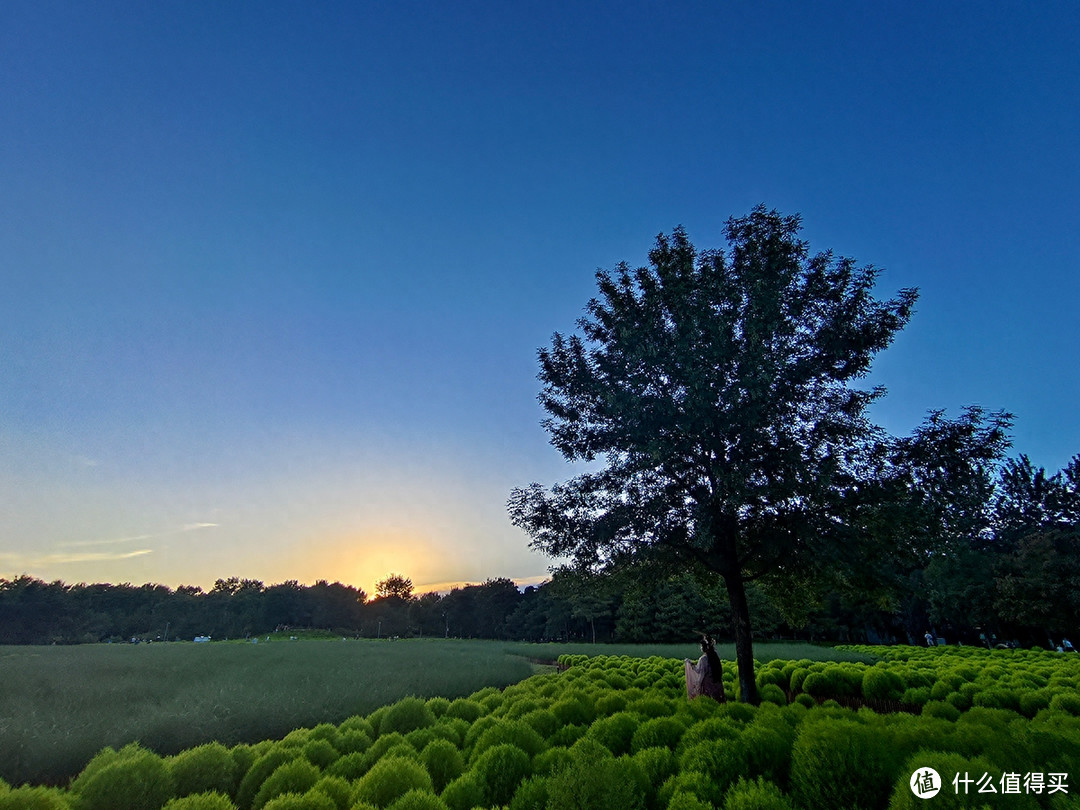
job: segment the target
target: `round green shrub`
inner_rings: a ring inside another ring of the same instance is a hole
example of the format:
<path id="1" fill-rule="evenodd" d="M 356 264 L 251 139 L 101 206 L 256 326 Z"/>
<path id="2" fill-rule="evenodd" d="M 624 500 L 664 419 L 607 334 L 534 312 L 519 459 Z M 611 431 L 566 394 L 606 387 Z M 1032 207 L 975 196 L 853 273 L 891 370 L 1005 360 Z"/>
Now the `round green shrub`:
<path id="1" fill-rule="evenodd" d="M 723 796 L 723 789 L 719 786 L 707 775 L 699 771 L 684 770 L 667 779 L 659 789 L 657 794 L 660 807 L 670 807 L 671 803 L 678 794 L 685 794 L 691 796 L 704 803 L 708 807 L 720 806 Z M 682 799 L 684 806 L 687 799 Z"/>
<path id="2" fill-rule="evenodd" d="M 338 726 L 340 732 L 343 734 L 350 731 L 362 731 L 369 739 L 373 739 L 376 735 L 375 727 L 371 723 L 369 719 L 359 715 L 355 715 L 348 718 Z"/>
<path id="3" fill-rule="evenodd" d="M 436 739 L 429 743 L 423 750 L 420 758 L 432 779 L 436 792 L 441 792 L 449 782 L 461 775 L 464 769 L 464 759 L 459 749 L 448 740 Z"/>
<path id="4" fill-rule="evenodd" d="M 341 732 L 338 744 L 338 750 L 340 754 L 361 753 L 367 750 L 372 745 L 372 739 L 367 733 L 359 729 L 348 729 Z"/>
<path id="5" fill-rule="evenodd" d="M 953 706 L 962 712 L 970 709 L 972 704 L 971 697 L 961 692 L 957 691 L 949 694 L 946 698 L 946 702 Z"/>
<path id="6" fill-rule="evenodd" d="M 810 670 L 802 667 L 797 667 L 791 672 L 789 681 L 790 687 L 793 692 L 797 692 L 803 689 L 805 680 L 810 675 Z"/>
<path id="7" fill-rule="evenodd" d="M 606 693 L 599 697 L 595 703 L 596 712 L 597 716 L 607 716 L 624 710 L 627 704 L 626 698 L 622 694 L 612 693 Z"/>
<path id="8" fill-rule="evenodd" d="M 785 720 L 782 716 L 769 717 L 759 716 L 758 720 L 748 726 L 734 747 L 735 753 L 746 761 L 746 774 L 752 777 L 759 776 L 784 787 L 788 786 L 791 760 L 791 754 L 796 732 Z"/>
<path id="9" fill-rule="evenodd" d="M 779 706 L 786 706 L 788 701 L 786 695 L 779 685 L 772 683 L 768 683 L 759 688 L 759 697 L 762 702 L 767 702 Z"/>
<path id="10" fill-rule="evenodd" d="M 24 786 L 0 792 L 0 810 L 70 810 L 71 806 L 64 795 L 52 788 Z"/>
<path id="11" fill-rule="evenodd" d="M 551 747 L 534 758 L 532 765 L 535 774 L 546 776 L 570 766 L 575 761 L 568 748 L 562 747 Z"/>
<path id="12" fill-rule="evenodd" d="M 912 687 L 905 690 L 901 697 L 902 702 L 920 706 L 925 704 L 930 698 L 930 689 L 926 687 Z"/>
<path id="13" fill-rule="evenodd" d="M 236 806 L 226 795 L 219 792 L 205 792 L 186 796 L 181 798 L 172 798 L 163 806 L 162 810 L 236 810 Z"/>
<path id="14" fill-rule="evenodd" d="M 932 700 L 924 704 L 921 713 L 924 716 L 940 718 L 951 722 L 957 720 L 962 712 L 953 705 L 947 702 L 939 700 Z"/>
<path id="15" fill-rule="evenodd" d="M 1074 692 L 1059 692 L 1050 699 L 1049 706 L 1052 709 L 1066 712 L 1074 716 L 1080 716 L 1080 696 Z"/>
<path id="16" fill-rule="evenodd" d="M 426 727 L 428 728 L 417 729 L 407 733 L 405 736 L 406 741 L 414 747 L 417 751 L 421 751 L 430 742 L 440 736 L 432 729 L 435 727 Z"/>
<path id="17" fill-rule="evenodd" d="M 827 810 L 858 805 L 866 801 L 866 797 L 879 795 L 883 785 L 893 784 L 903 761 L 891 744 L 891 739 L 878 728 L 871 728 L 852 721 L 825 717 L 815 722 L 802 724 L 792 750 L 791 779 L 794 796 L 798 804 L 810 810 Z"/>
<path id="18" fill-rule="evenodd" d="M 415 754 L 415 750 L 408 742 L 403 735 L 398 732 L 392 732 L 385 735 L 380 735 L 370 747 L 363 753 L 363 760 L 365 772 L 393 749 L 403 749 Z"/>
<path id="19" fill-rule="evenodd" d="M 471 769 L 476 775 L 483 788 L 486 806 L 502 805 L 508 802 L 513 795 L 521 781 L 531 773 L 529 755 L 520 748 L 511 744 L 498 744 L 484 751 L 476 760 Z"/>
<path id="20" fill-rule="evenodd" d="M 368 769 L 366 763 L 364 754 L 360 753 L 350 753 L 342 756 L 337 760 L 327 769 L 326 773 L 330 775 L 340 777 L 349 781 L 355 781 L 364 775 Z"/>
<path id="21" fill-rule="evenodd" d="M 287 793 L 304 794 L 319 780 L 319 770 L 304 758 L 298 758 L 281 765 L 263 782 L 252 803 L 252 810 L 261 810 L 271 799 Z"/>
<path id="22" fill-rule="evenodd" d="M 427 700 L 427 705 L 436 718 L 441 718 L 446 712 L 450 705 L 451 701 L 444 697 L 437 696 Z"/>
<path id="23" fill-rule="evenodd" d="M 571 746 L 583 736 L 587 731 L 587 727 L 583 725 L 563 725 L 554 732 L 547 740 L 548 745 L 553 746 Z"/>
<path id="24" fill-rule="evenodd" d="M 338 748 L 341 736 L 341 732 L 337 726 L 329 723 L 320 723 L 311 729 L 309 738 L 312 740 L 324 740 L 331 744 L 333 747 Z"/>
<path id="25" fill-rule="evenodd" d="M 1051 694 L 1046 690 L 1041 689 L 1036 691 L 1026 692 L 1020 695 L 1019 706 L 1020 712 L 1028 718 L 1032 718 L 1041 710 L 1049 707 L 1051 698 Z"/>
<path id="26" fill-rule="evenodd" d="M 464 744 L 463 746 L 465 750 L 471 749 L 482 734 L 499 723 L 500 719 L 491 715 L 487 715 L 472 723 L 467 729 L 464 735 Z"/>
<path id="27" fill-rule="evenodd" d="M 508 810 L 546 810 L 549 800 L 547 781 L 544 777 L 534 775 L 524 780 L 518 787 L 508 806 Z"/>
<path id="28" fill-rule="evenodd" d="M 127 746 L 113 759 L 99 769 L 95 769 L 85 780 L 80 776 L 72 784 L 77 810 L 159 810 L 174 793 L 174 783 L 169 769 L 162 758 L 151 752 L 136 746 Z"/>
<path id="29" fill-rule="evenodd" d="M 628 712 L 618 712 L 594 722 L 587 731 L 586 736 L 594 738 L 604 745 L 616 756 L 630 752 L 632 738 L 639 725 L 637 716 Z"/>
<path id="30" fill-rule="evenodd" d="M 341 777 L 330 775 L 322 775 L 312 788 L 311 792 L 320 792 L 332 799 L 338 810 L 349 810 L 352 802 L 353 787 L 347 780 Z"/>
<path id="31" fill-rule="evenodd" d="M 654 747 L 644 749 L 634 754 L 633 759 L 645 774 L 650 785 L 659 786 L 677 770 L 677 761 L 673 752 L 665 747 Z"/>
<path id="32" fill-rule="evenodd" d="M 436 717 L 425 701 L 415 697 L 406 697 L 391 705 L 388 710 L 380 719 L 378 729 L 380 737 L 385 734 L 392 732 L 397 732 L 403 735 L 414 730 L 428 727 L 436 723 Z"/>
<path id="33" fill-rule="evenodd" d="M 650 788 L 647 775 L 631 757 L 614 758 L 608 753 L 606 757 L 591 761 L 586 758 L 576 758 L 572 765 L 547 778 L 548 808 L 574 808 L 578 810 L 645 810 L 647 792 Z M 597 744 L 597 748 L 607 751 Z"/>
<path id="34" fill-rule="evenodd" d="M 549 709 L 559 720 L 564 725 L 588 725 L 595 718 L 595 710 L 584 698 L 580 696 L 564 698 L 552 704 Z"/>
<path id="35" fill-rule="evenodd" d="M 238 765 L 231 751 L 219 742 L 213 742 L 186 750 L 165 761 L 172 776 L 174 784 L 174 795 L 180 797 L 202 793 L 217 792 L 232 796 L 236 790 L 238 777 Z"/>
<path id="36" fill-rule="evenodd" d="M 459 718 L 471 723 L 477 720 L 484 712 L 479 703 L 467 698 L 458 698 L 451 702 L 445 711 L 444 716 L 452 718 Z"/>
<path id="37" fill-rule="evenodd" d="M 441 795 L 442 800 L 452 810 L 471 810 L 475 807 L 481 807 L 484 801 L 484 788 L 474 772 L 469 771 L 448 784 Z"/>
<path id="38" fill-rule="evenodd" d="M 517 720 L 497 722 L 485 730 L 471 747 L 470 754 L 470 759 L 474 760 L 488 749 L 505 743 L 510 744 L 524 751 L 531 757 L 536 755 L 546 748 L 546 744 L 539 734 L 525 722 Z"/>
<path id="39" fill-rule="evenodd" d="M 821 699 L 832 696 L 830 680 L 825 673 L 819 672 L 810 672 L 806 676 L 801 685 L 802 690 L 807 694 L 815 698 Z"/>
<path id="40" fill-rule="evenodd" d="M 930 696 L 932 700 L 940 701 L 944 701 L 947 696 L 954 690 L 952 686 L 947 680 L 938 680 L 931 686 Z"/>
<path id="41" fill-rule="evenodd" d="M 338 810 L 331 798 L 320 792 L 312 791 L 303 794 L 293 793 L 286 793 L 271 799 L 265 806 L 265 810 Z"/>
<path id="42" fill-rule="evenodd" d="M 593 764 L 613 757 L 612 753 L 603 745 L 594 739 L 584 737 L 569 747 L 569 752 L 574 762 Z"/>
<path id="43" fill-rule="evenodd" d="M 297 751 L 278 747 L 271 747 L 266 753 L 258 757 L 242 778 L 236 794 L 236 803 L 241 810 L 249 810 L 255 797 L 265 780 L 279 767 L 297 757 Z"/>
<path id="44" fill-rule="evenodd" d="M 356 800 L 369 802 L 383 808 L 410 790 L 415 789 L 433 791 L 433 784 L 431 778 L 423 766 L 414 760 L 402 757 L 388 756 L 376 762 L 366 774 L 357 782 L 354 795 Z"/>
<path id="45" fill-rule="evenodd" d="M 866 669 L 862 677 L 861 688 L 863 697 L 869 700 L 883 700 L 894 701 L 899 700 L 907 687 L 905 681 L 897 674 L 880 665 Z"/>
<path id="46" fill-rule="evenodd" d="M 543 738 L 548 738 L 561 726 L 560 722 L 553 712 L 547 709 L 538 709 L 528 713 L 521 718 L 522 722 L 526 723 L 531 727 Z"/>
<path id="47" fill-rule="evenodd" d="M 1018 712 L 1020 708 L 1019 694 L 1011 690 L 998 687 L 984 690 L 975 694 L 972 701 L 973 706 L 1000 709 L 1005 709 Z"/>
<path id="48" fill-rule="evenodd" d="M 391 804 L 387 810 L 449 810 L 445 802 L 433 793 L 415 789 L 409 791 Z"/>
<path id="49" fill-rule="evenodd" d="M 748 773 L 747 751 L 740 738 L 720 745 L 710 742 L 698 743 L 682 750 L 678 758 L 679 770 L 676 774 L 700 773 L 708 778 L 711 799 L 700 793 L 700 798 L 708 798 L 709 802 L 715 800 L 714 792 L 720 794 L 740 776 Z M 676 790 L 674 783 L 669 790 Z"/>
<path id="50" fill-rule="evenodd" d="M 667 805 L 667 810 L 713 810 L 714 806 L 713 804 L 703 801 L 693 793 L 681 790 L 678 790 L 672 793 Z"/>
<path id="51" fill-rule="evenodd" d="M 817 705 L 816 700 L 810 695 L 803 693 L 795 696 L 794 700 L 794 704 L 803 706 L 807 708 L 812 708 Z"/>
<path id="52" fill-rule="evenodd" d="M 318 738 L 310 740 L 302 746 L 301 751 L 304 757 L 311 763 L 321 769 L 325 769 L 340 757 L 340 752 L 326 739 Z"/>
<path id="53" fill-rule="evenodd" d="M 656 717 L 639 725 L 632 735 L 631 744 L 631 750 L 635 752 L 652 747 L 664 746 L 674 750 L 687 729 L 680 721 L 669 717 Z"/>
<path id="54" fill-rule="evenodd" d="M 647 718 L 655 718 L 671 716 L 675 713 L 676 709 L 675 703 L 669 699 L 653 696 L 647 696 L 631 702 L 627 706 L 626 710 L 639 714 Z"/>
<path id="55" fill-rule="evenodd" d="M 235 764 L 235 771 L 237 780 L 241 779 L 243 775 L 247 773 L 261 752 L 254 746 L 246 744 L 239 744 L 230 748 L 230 754 Z"/>
<path id="56" fill-rule="evenodd" d="M 742 778 L 733 786 L 729 790 L 725 796 L 723 810 L 792 810 L 792 803 L 775 784 L 759 777 L 756 781 L 748 781 Z"/>

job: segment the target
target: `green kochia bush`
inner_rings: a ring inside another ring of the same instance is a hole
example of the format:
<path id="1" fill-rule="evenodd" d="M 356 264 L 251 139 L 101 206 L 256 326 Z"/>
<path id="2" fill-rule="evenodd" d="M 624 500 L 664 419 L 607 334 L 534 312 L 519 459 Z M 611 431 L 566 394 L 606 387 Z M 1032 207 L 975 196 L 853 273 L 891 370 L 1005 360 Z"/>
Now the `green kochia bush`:
<path id="1" fill-rule="evenodd" d="M 158 810 L 174 795 L 174 781 L 162 758 L 134 743 L 117 752 L 108 749 L 94 758 L 101 761 L 97 767 L 93 760 L 72 784 L 75 810 Z"/>
<path id="2" fill-rule="evenodd" d="M 594 738 L 604 745 L 615 755 L 622 755 L 630 752 L 632 739 L 639 725 L 638 717 L 628 712 L 621 711 L 595 721 L 588 730 L 587 736 Z"/>
<path id="3" fill-rule="evenodd" d="M 0 790 L 0 810 L 68 810 L 71 806 L 63 795 L 53 788 L 25 786 L 9 790 Z"/>
<path id="4" fill-rule="evenodd" d="M 400 757 L 389 756 L 380 760 L 357 782 L 355 796 L 358 801 L 365 801 L 380 807 L 385 807 L 410 790 L 417 789 L 433 791 L 433 783 L 427 771 L 416 761 Z"/>
<path id="5" fill-rule="evenodd" d="M 319 780 L 319 772 L 317 768 L 305 759 L 299 758 L 283 764 L 276 769 L 265 781 L 261 786 L 252 803 L 253 810 L 260 810 L 273 798 L 288 793 L 302 794 L 309 790 Z"/>
<path id="6" fill-rule="evenodd" d="M 486 750 L 477 758 L 472 768 L 483 788 L 485 805 L 495 806 L 507 803 L 514 794 L 518 786 L 531 773 L 529 756 L 521 749 L 512 744 L 500 744 Z"/>
<path id="7" fill-rule="evenodd" d="M 907 687 L 903 678 L 882 666 L 876 666 L 867 669 L 863 675 L 861 687 L 863 696 L 869 700 L 885 700 L 894 701 L 899 700 Z"/>
<path id="8" fill-rule="evenodd" d="M 163 810 L 235 810 L 235 806 L 228 796 L 218 792 L 204 792 L 180 798 L 173 798 L 164 805 Z"/>
<path id="9" fill-rule="evenodd" d="M 722 810 L 792 810 L 791 802 L 776 785 L 759 777 L 756 781 L 739 780 L 726 794 Z"/>
<path id="10" fill-rule="evenodd" d="M 657 717 L 641 724 L 634 732 L 631 741 L 631 751 L 636 752 L 650 747 L 665 746 L 674 751 L 686 729 L 681 721 L 668 717 Z"/>
<path id="11" fill-rule="evenodd" d="M 531 757 L 541 752 L 546 746 L 539 734 L 529 725 L 523 721 L 509 720 L 511 721 L 496 721 L 482 733 L 472 746 L 471 751 L 471 758 L 475 759 L 491 747 L 506 743 L 511 744 L 524 751 Z"/>
<path id="12" fill-rule="evenodd" d="M 436 717 L 425 701 L 415 697 L 406 697 L 391 705 L 386 713 L 382 715 L 378 728 L 380 736 L 392 732 L 397 732 L 403 735 L 414 730 L 428 727 L 436 723 Z"/>
<path id="13" fill-rule="evenodd" d="M 351 784 L 343 778 L 330 775 L 324 775 L 315 784 L 311 791 L 321 792 L 333 800 L 338 810 L 347 810 L 351 807 L 353 788 Z"/>
<path id="14" fill-rule="evenodd" d="M 180 797 L 198 793 L 217 792 L 232 796 L 237 788 L 238 764 L 229 749 L 217 742 L 212 742 L 182 752 L 166 761 L 175 784 L 175 796 Z"/>
<path id="15" fill-rule="evenodd" d="M 448 810 L 447 805 L 438 797 L 432 793 L 420 790 L 410 790 L 390 805 L 388 810 Z"/>
<path id="16" fill-rule="evenodd" d="M 482 805 L 484 800 L 484 788 L 476 774 L 470 771 L 448 784 L 441 795 L 442 799 L 451 810 L 471 810 Z"/>
<path id="17" fill-rule="evenodd" d="M 792 750 L 792 788 L 797 802 L 808 810 L 830 810 L 837 807 L 884 807 L 888 798 L 882 787 L 893 784 L 902 766 L 904 756 L 891 743 L 890 736 L 880 727 L 872 728 L 850 720 L 834 720 L 826 718 L 816 722 L 803 724 Z"/>
<path id="18" fill-rule="evenodd" d="M 331 799 L 324 794 L 316 791 L 312 791 L 304 794 L 287 793 L 272 799 L 266 806 L 266 810 L 336 810 L 336 806 Z"/>
<path id="19" fill-rule="evenodd" d="M 296 758 L 297 751 L 278 747 L 273 747 L 257 759 L 243 777 L 237 790 L 237 804 L 240 810 L 249 810 L 255 797 L 265 780 L 280 766 Z"/>

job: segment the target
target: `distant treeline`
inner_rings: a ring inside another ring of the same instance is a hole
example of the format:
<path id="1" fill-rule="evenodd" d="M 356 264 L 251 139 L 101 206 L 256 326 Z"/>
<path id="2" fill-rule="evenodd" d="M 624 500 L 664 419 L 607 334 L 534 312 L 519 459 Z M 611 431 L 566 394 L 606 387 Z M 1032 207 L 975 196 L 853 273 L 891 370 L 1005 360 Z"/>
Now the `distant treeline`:
<path id="1" fill-rule="evenodd" d="M 48 583 L 26 575 L 0 581 L 0 644 L 89 643 L 137 639 L 245 638 L 288 628 L 315 628 L 361 637 L 428 636 L 546 641 L 682 642 L 706 631 L 726 640 L 732 635 L 727 595 L 720 580 L 651 564 L 630 566 L 599 574 L 559 568 L 546 584 L 521 590 L 505 577 L 440 593 L 413 594 L 411 580 L 396 574 L 379 583 L 374 598 L 354 586 L 320 581 L 308 587 L 293 581 L 267 586 L 253 579 L 219 579 L 209 591 L 189 586 Z M 1003 465 L 996 483 L 979 501 L 953 503 L 957 524 L 977 528 L 950 540 L 947 552 L 899 555 L 858 581 L 802 581 L 794 574 L 774 583 L 748 582 L 748 599 L 757 636 L 868 642 L 920 642 L 927 630 L 949 642 L 1014 641 L 1045 646 L 1080 632 L 1080 455 L 1052 476 L 1022 456 Z"/>
<path id="2" fill-rule="evenodd" d="M 411 587 L 369 599 L 364 591 L 341 583 L 320 581 L 308 587 L 293 581 L 267 586 L 253 579 L 219 579 L 209 591 L 191 586 L 80 584 L 50 583 L 28 576 L 0 580 L 0 644 L 95 643 L 105 641 L 191 640 L 197 636 L 209 636 L 216 640 L 255 637 L 278 630 L 319 628 L 343 635 L 376 638 L 428 636 L 519 640 L 680 641 L 692 638 L 705 627 L 722 628 L 727 600 L 702 588 L 690 577 L 676 577 L 642 588 L 617 589 L 612 577 L 586 584 L 571 572 L 559 572 L 548 584 L 520 589 L 511 580 L 502 578 L 456 588 L 447 593 L 411 594 Z"/>

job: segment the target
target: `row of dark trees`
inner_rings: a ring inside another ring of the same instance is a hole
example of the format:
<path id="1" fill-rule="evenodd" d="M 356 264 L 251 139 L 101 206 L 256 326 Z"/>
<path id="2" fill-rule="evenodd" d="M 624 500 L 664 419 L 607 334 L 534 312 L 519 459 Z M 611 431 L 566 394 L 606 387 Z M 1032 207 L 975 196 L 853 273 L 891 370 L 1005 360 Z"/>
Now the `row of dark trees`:
<path id="1" fill-rule="evenodd" d="M 284 628 L 318 628 L 361 637 L 427 636 L 501 639 L 648 642 L 689 641 L 705 630 L 727 639 L 734 635 L 725 584 L 710 577 L 632 564 L 601 574 L 567 568 L 557 569 L 547 584 L 522 590 L 504 577 L 439 593 L 414 594 L 411 580 L 395 574 L 378 583 L 374 598 L 354 586 L 320 581 L 308 587 L 293 581 L 267 586 L 255 579 L 220 578 L 209 591 L 189 586 L 48 583 L 28 576 L 0 580 L 0 644 L 87 643 L 136 639 L 244 638 Z M 781 592 L 750 582 L 747 596 L 756 636 L 863 642 L 920 642 L 927 628 L 948 640 L 976 644 L 995 638 L 1044 645 L 1080 632 L 1080 454 L 1062 470 L 1051 475 L 1024 456 L 1005 462 L 981 503 L 965 505 L 978 531 L 952 541 L 948 553 L 933 553 L 916 560 L 897 557 L 869 577 L 881 587 L 818 589 L 791 587 Z"/>

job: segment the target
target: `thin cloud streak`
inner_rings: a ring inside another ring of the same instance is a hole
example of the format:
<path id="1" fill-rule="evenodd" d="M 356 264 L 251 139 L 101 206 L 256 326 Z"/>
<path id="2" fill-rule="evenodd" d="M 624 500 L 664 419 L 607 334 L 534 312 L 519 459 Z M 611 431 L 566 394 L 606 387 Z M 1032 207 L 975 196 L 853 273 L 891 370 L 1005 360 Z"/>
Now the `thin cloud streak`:
<path id="1" fill-rule="evenodd" d="M 154 534 L 146 534 L 128 537 L 98 540 L 80 541 L 70 541 L 59 544 L 61 548 L 74 548 L 102 546 L 138 542 L 211 528 L 216 528 L 220 524 L 200 522 L 185 525 L 180 528 Z"/>
<path id="2" fill-rule="evenodd" d="M 153 549 L 138 549 L 126 552 L 93 552 L 71 553 L 56 552 L 36 557 L 18 554 L 0 554 L 0 560 L 6 565 L 14 565 L 24 568 L 61 564 L 116 561 L 142 556 L 153 553 Z"/>

